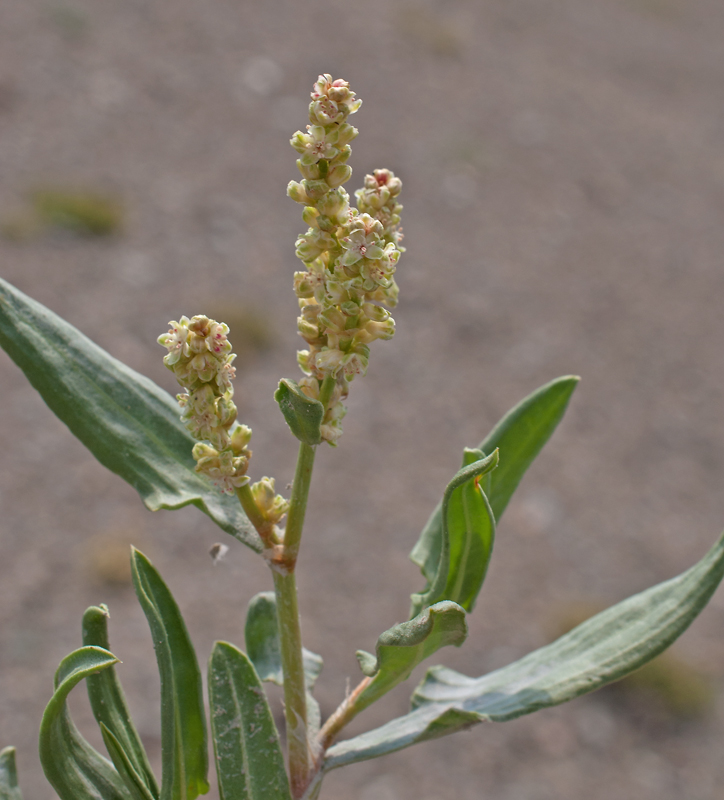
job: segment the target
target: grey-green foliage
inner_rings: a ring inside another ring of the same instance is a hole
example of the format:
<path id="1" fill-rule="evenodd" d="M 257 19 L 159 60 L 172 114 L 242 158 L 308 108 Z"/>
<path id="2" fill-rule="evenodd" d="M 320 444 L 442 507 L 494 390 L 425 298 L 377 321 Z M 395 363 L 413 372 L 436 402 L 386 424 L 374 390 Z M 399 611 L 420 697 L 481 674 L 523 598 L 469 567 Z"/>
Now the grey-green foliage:
<path id="1" fill-rule="evenodd" d="M 467 677 L 444 667 L 433 667 L 413 696 L 413 711 L 376 729 L 333 746 L 327 753 L 325 770 L 386 754 L 423 741 L 452 733 L 482 721 L 504 721 L 568 701 L 627 675 L 655 657 L 684 632 L 706 604 L 724 576 L 724 534 L 701 561 L 682 574 L 625 600 L 590 619 L 556 641 L 501 669 L 477 679 Z"/>
<path id="2" fill-rule="evenodd" d="M 14 747 L 6 747 L 0 751 L 0 800 L 23 800 L 21 791 L 18 784 Z"/>
<path id="3" fill-rule="evenodd" d="M 114 666 L 87 677 L 86 685 L 92 710 L 97 721 L 104 729 L 104 740 L 114 763 L 121 774 L 128 777 L 127 783 L 135 784 L 133 772 L 152 798 L 159 798 L 159 789 L 144 748 L 129 712 L 121 685 Z M 82 627 L 84 645 L 100 647 L 109 651 L 108 625 L 109 613 L 105 605 L 89 607 L 84 613 Z M 127 760 L 130 768 L 125 768 L 126 776 L 122 770 Z M 118 769 L 120 760 L 122 767 Z"/>
<path id="4" fill-rule="evenodd" d="M 290 793 L 277 731 L 260 681 L 251 662 L 246 655 L 229 643 L 216 641 L 209 664 L 208 681 L 213 742 L 221 800 L 290 800 Z"/>
<path id="5" fill-rule="evenodd" d="M 542 386 L 510 410 L 498 423 L 477 449 L 484 454 L 492 454 L 496 448 L 500 450 L 500 460 L 495 470 L 490 471 L 478 483 L 489 504 L 483 515 L 492 512 L 493 524 L 497 524 L 511 497 L 528 468 L 548 440 L 562 418 L 579 380 L 576 376 L 564 376 Z M 410 555 L 411 560 L 419 566 L 430 586 L 439 575 L 440 556 L 444 538 L 443 515 L 443 500 L 430 517 Z M 421 609 L 423 601 L 420 595 L 413 595 L 412 616 Z M 443 597 L 452 599 L 470 609 L 473 604 L 467 605 L 455 597 Z"/>
<path id="6" fill-rule="evenodd" d="M 210 516 L 221 528 L 258 552 L 262 549 L 259 537 L 244 514 L 236 498 L 219 492 L 202 476 L 195 472 L 191 452 L 195 441 L 180 423 L 178 406 L 172 397 L 153 382 L 112 357 L 68 323 L 0 278 L 0 344 L 20 368 L 51 409 L 100 462 L 133 486 L 149 509 L 176 509 L 192 503 Z"/>
<path id="7" fill-rule="evenodd" d="M 210 789 L 207 778 L 208 768 L 206 720 L 203 703 L 201 675 L 195 653 L 184 622 L 176 602 L 157 571 L 143 554 L 134 549 L 131 562 L 134 586 L 151 630 L 161 681 L 161 724 L 162 770 L 161 800 L 192 800 Z"/>
<path id="8" fill-rule="evenodd" d="M 277 612 L 276 598 L 274 592 L 261 592 L 254 596 L 248 606 L 245 628 L 245 640 L 248 656 L 261 680 L 274 683 L 279 686 L 283 686 L 283 674 L 281 656 L 281 645 Z M 323 662 L 322 657 L 303 647 L 302 651 L 307 697 L 308 725 L 312 734 L 316 734 L 321 723 L 319 706 L 312 694 L 315 683 L 322 670 Z"/>
<path id="9" fill-rule="evenodd" d="M 464 609 L 454 602 L 444 601 L 427 608 L 413 620 L 395 625 L 379 636 L 376 648 L 376 656 L 359 650 L 357 656 L 362 670 L 371 680 L 360 694 L 355 705 L 359 712 L 374 702 L 401 682 L 408 678 L 416 666 L 439 649 L 447 645 L 461 646 L 467 635 L 466 615 Z"/>
<path id="10" fill-rule="evenodd" d="M 487 499 L 480 486 L 482 479 L 498 465 L 498 450 L 493 451 L 487 458 L 480 450 L 465 450 L 462 470 L 458 471 L 445 489 L 439 518 L 440 524 L 434 535 L 423 536 L 413 552 L 418 558 L 428 585 L 423 592 L 412 595 L 411 617 L 417 616 L 426 607 L 446 599 L 457 603 L 467 610 L 472 609 L 485 577 L 494 541 L 495 521 Z"/>
<path id="11" fill-rule="evenodd" d="M 324 407 L 321 402 L 305 395 L 296 382 L 286 379 L 282 379 L 274 396 L 290 429 L 296 438 L 308 445 L 317 445 L 322 441 L 321 434 L 321 426 L 324 416 Z"/>
<path id="12" fill-rule="evenodd" d="M 69 715 L 66 704 L 68 694 L 83 679 L 118 662 L 117 658 L 102 648 L 94 647 L 82 647 L 63 659 L 55 674 L 55 691 L 45 710 L 41 724 L 39 742 L 40 759 L 45 774 L 61 800 L 132 800 L 131 796 L 112 764 L 91 747 L 78 731 Z"/>

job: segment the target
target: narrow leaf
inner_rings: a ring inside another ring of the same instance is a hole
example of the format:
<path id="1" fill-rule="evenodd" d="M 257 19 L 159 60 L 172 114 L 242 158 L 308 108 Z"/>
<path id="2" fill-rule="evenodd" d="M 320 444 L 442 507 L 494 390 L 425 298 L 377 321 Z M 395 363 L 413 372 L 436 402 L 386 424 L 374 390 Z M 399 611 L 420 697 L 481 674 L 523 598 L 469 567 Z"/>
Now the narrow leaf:
<path id="1" fill-rule="evenodd" d="M 142 781 L 152 798 L 158 798 L 159 794 L 158 786 L 139 735 L 131 719 L 122 688 L 113 666 L 89 677 L 85 680 L 92 710 L 99 725 L 105 726 Z M 110 651 L 107 626 L 109 615 L 107 606 L 89 607 L 83 615 L 83 644 L 89 646 L 94 645 Z M 118 768 L 117 760 L 109 750 L 112 759 Z"/>
<path id="2" fill-rule="evenodd" d="M 101 463 L 133 486 L 149 509 L 176 509 L 192 503 L 210 516 L 222 529 L 259 553 L 263 547 L 235 497 L 221 493 L 195 471 L 191 451 L 195 442 L 180 422 L 178 406 L 172 397 L 153 382 L 112 357 L 68 323 L 0 278 L 0 345 L 23 371 L 50 408 Z"/>
<path id="3" fill-rule="evenodd" d="M 245 628 L 245 639 L 248 656 L 261 680 L 272 682 L 279 686 L 283 686 L 283 676 L 276 599 L 274 592 L 261 592 L 254 596 L 248 606 Z M 323 665 L 322 657 L 303 647 L 303 661 L 307 691 L 312 691 Z"/>
<path id="4" fill-rule="evenodd" d="M 466 613 L 460 606 L 452 602 L 443 601 L 428 608 L 412 620 L 398 624 L 381 634 L 376 645 L 376 658 L 372 664 L 370 653 L 359 652 L 361 670 L 372 679 L 354 704 L 358 712 L 370 705 L 401 682 L 407 679 L 418 664 L 442 647 L 449 645 L 461 646 L 467 636 Z"/>
<path id="5" fill-rule="evenodd" d="M 542 386 L 509 411 L 497 424 L 478 448 L 484 453 L 492 453 L 496 448 L 500 448 L 500 464 L 496 470 L 489 473 L 480 484 L 488 499 L 494 519 L 498 522 L 512 495 L 528 468 L 550 437 L 562 418 L 579 378 L 574 376 L 564 376 Z M 436 572 L 441 547 L 442 533 L 442 501 L 433 512 L 410 555 L 410 559 L 419 566 L 427 579 Z"/>
<path id="6" fill-rule="evenodd" d="M 321 402 L 305 395 L 296 382 L 286 379 L 282 379 L 274 396 L 290 429 L 296 438 L 308 445 L 318 445 L 321 441 L 321 426 L 324 415 L 324 408 Z"/>
<path id="7" fill-rule="evenodd" d="M 192 800 L 209 790 L 206 723 L 203 703 L 201 675 L 195 653 L 177 604 L 157 571 L 146 557 L 134 548 L 132 552 L 132 568 L 134 587 L 151 629 L 161 681 L 161 721 L 162 777 L 161 800 Z"/>
<path id="8" fill-rule="evenodd" d="M 251 662 L 244 653 L 226 642 L 216 642 L 210 659 L 208 677 L 212 733 L 221 800 L 292 800 L 277 731 L 260 681 Z"/>
<path id="9" fill-rule="evenodd" d="M 146 784 L 144 779 L 140 776 L 130 758 L 118 740 L 105 724 L 101 722 L 100 726 L 105 745 L 118 772 L 126 786 L 133 800 L 155 800 Z"/>
<path id="10" fill-rule="evenodd" d="M 479 446 L 483 452 L 490 453 L 496 448 L 500 448 L 501 458 L 499 467 L 494 473 L 490 473 L 484 488 L 496 521 L 500 519 L 511 497 L 526 471 L 545 445 L 563 417 L 571 397 L 581 378 L 574 376 L 562 376 L 540 387 L 508 412 Z"/>
<path id="11" fill-rule="evenodd" d="M 18 784 L 15 757 L 15 747 L 7 747 L 0 751 L 0 800 L 23 800 L 21 791 Z"/>
<path id="12" fill-rule="evenodd" d="M 46 776 L 61 800 L 132 800 L 123 782 L 111 763 L 94 750 L 80 734 L 71 719 L 66 706 L 66 699 L 71 690 L 83 679 L 96 672 L 110 667 L 119 661 L 116 657 L 100 647 L 83 647 L 73 652 L 62 661 L 55 675 L 55 692 L 47 706 L 41 722 L 39 746 L 41 763 Z"/>
<path id="13" fill-rule="evenodd" d="M 445 490 L 441 507 L 439 532 L 426 540 L 427 551 L 423 565 L 423 572 L 428 582 L 424 592 L 412 595 L 411 617 L 417 616 L 426 607 L 443 600 L 449 600 L 463 606 L 467 611 L 472 609 L 486 574 L 494 540 L 495 522 L 486 497 L 480 486 L 481 478 L 497 467 L 498 451 L 485 458 L 480 450 L 465 450 L 463 467 L 454 477 Z"/>
<path id="14" fill-rule="evenodd" d="M 702 560 L 684 573 L 625 600 L 590 619 L 556 641 L 503 668 L 477 679 L 470 678 L 443 667 L 433 667 L 413 696 L 413 711 L 378 728 L 334 746 L 328 751 L 324 768 L 329 769 L 386 754 L 414 744 L 461 730 L 482 721 L 507 721 L 543 708 L 565 702 L 625 676 L 657 656 L 687 629 L 708 601 L 724 576 L 724 539 L 723 535 Z"/>

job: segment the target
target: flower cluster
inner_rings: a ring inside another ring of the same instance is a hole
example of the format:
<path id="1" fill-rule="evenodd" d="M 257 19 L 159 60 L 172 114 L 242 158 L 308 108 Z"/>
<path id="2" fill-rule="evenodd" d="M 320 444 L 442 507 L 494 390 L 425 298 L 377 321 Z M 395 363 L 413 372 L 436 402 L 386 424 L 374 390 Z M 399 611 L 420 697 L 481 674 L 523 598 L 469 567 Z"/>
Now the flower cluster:
<path id="1" fill-rule="evenodd" d="M 169 332 L 159 337 L 158 342 L 169 350 L 163 361 L 174 373 L 179 383 L 187 391 L 176 396 L 182 411 L 181 420 L 194 438 L 200 440 L 194 447 L 192 453 L 197 463 L 195 471 L 207 475 L 222 492 L 233 493 L 235 489 L 247 483 L 246 473 L 251 452 L 248 446 L 251 436 L 251 428 L 236 423 L 237 410 L 233 401 L 234 355 L 227 337 L 229 327 L 200 314 L 189 319 L 183 315 L 179 321 L 171 321 Z"/>
<path id="2" fill-rule="evenodd" d="M 350 143 L 359 133 L 346 119 L 361 106 L 347 82 L 320 75 L 313 88 L 306 134 L 299 131 L 291 138 L 291 145 L 300 155 L 297 164 L 304 180 L 290 182 L 287 192 L 292 199 L 304 205 L 303 218 L 310 228 L 296 241 L 296 255 L 305 264 L 305 270 L 294 274 L 294 288 L 300 307 L 297 329 L 309 348 L 298 352 L 298 362 L 305 375 L 299 384 L 308 396 L 318 399 L 324 378 L 334 377 L 335 385 L 322 426 L 322 437 L 334 445 L 341 434 L 341 421 L 346 411 L 342 402 L 348 394 L 350 381 L 357 375 L 365 375 L 368 365 L 370 343 L 377 339 L 391 339 L 396 325 L 391 315 L 383 306 L 393 307 L 397 304 L 398 288 L 393 276 L 401 253 L 400 205 L 397 201 L 402 182 L 389 170 L 379 170 L 365 177 L 364 187 L 356 192 L 357 208 L 350 208 L 349 196 L 342 186 L 351 176 L 351 168 L 346 164 L 351 152 Z"/>

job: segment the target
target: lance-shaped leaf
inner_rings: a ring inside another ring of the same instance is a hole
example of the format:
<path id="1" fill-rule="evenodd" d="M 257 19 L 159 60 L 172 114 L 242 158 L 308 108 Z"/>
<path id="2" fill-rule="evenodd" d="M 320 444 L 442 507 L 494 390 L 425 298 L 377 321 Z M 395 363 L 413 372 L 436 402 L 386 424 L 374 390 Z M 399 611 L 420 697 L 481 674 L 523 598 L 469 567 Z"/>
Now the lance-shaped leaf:
<path id="1" fill-rule="evenodd" d="M 119 660 L 106 650 L 96 647 L 83 647 L 73 652 L 62 661 L 55 675 L 55 692 L 47 706 L 41 722 L 39 742 L 40 759 L 45 774 L 61 800 L 132 800 L 128 790 L 111 763 L 92 748 L 80 734 L 71 719 L 66 704 L 67 695 L 81 680 L 98 671 L 111 667 Z"/>
<path id="2" fill-rule="evenodd" d="M 321 402 L 305 395 L 296 382 L 286 379 L 282 379 L 274 396 L 290 429 L 296 438 L 308 445 L 318 445 L 321 441 L 321 426 L 324 415 L 324 407 Z"/>
<path id="3" fill-rule="evenodd" d="M 134 548 L 131 561 L 134 587 L 151 629 L 161 681 L 161 726 L 162 772 L 161 800 L 192 800 L 209 789 L 206 723 L 202 694 L 202 680 L 195 653 L 177 604 L 157 571 L 146 557 Z"/>
<path id="4" fill-rule="evenodd" d="M 221 800 L 290 800 L 290 792 L 277 730 L 260 681 L 251 662 L 246 655 L 229 643 L 216 641 L 209 664 L 208 680 L 213 742 Z"/>
<path id="5" fill-rule="evenodd" d="M 14 747 L 8 747 L 0 750 L 0 800 L 23 800 L 21 791 L 18 784 Z"/>
<path id="6" fill-rule="evenodd" d="M 114 667 L 109 667 L 101 672 L 89 676 L 86 681 L 86 685 L 92 710 L 98 723 L 109 731 L 111 737 L 112 745 L 123 753 L 123 758 L 128 760 L 153 799 L 159 797 L 158 786 L 139 735 L 132 721 L 121 685 Z M 109 651 L 108 624 L 109 612 L 105 605 L 89 607 L 84 613 L 82 628 L 84 646 L 97 646 Z M 109 753 L 118 770 L 118 760 L 109 748 Z M 104 739 L 108 746 L 108 739 L 104 733 Z M 124 773 L 119 769 L 119 773 L 125 778 Z"/>
<path id="7" fill-rule="evenodd" d="M 178 405 L 172 397 L 153 382 L 112 357 L 68 323 L 0 278 L 0 345 L 23 371 L 50 408 L 101 463 L 133 486 L 149 509 L 176 509 L 192 503 L 210 516 L 221 528 L 259 553 L 262 548 L 259 538 L 243 512 L 236 497 L 220 493 L 202 476 L 195 472 L 191 451 L 195 442 L 180 422 Z"/>
<path id="8" fill-rule="evenodd" d="M 260 592 L 252 598 L 248 606 L 245 627 L 245 639 L 248 656 L 261 680 L 272 682 L 279 686 L 283 686 L 283 673 L 275 592 Z M 303 661 L 307 691 L 312 691 L 323 666 L 322 657 L 303 647 Z"/>
<path id="9" fill-rule="evenodd" d="M 283 672 L 275 592 L 262 592 L 254 596 L 248 606 L 245 628 L 245 639 L 248 656 L 261 680 L 272 682 L 279 686 L 283 686 Z M 307 697 L 307 719 L 310 736 L 315 736 L 321 724 L 321 718 L 319 706 L 312 693 L 316 681 L 322 671 L 323 663 L 322 657 L 303 647 L 302 651 Z"/>
<path id="10" fill-rule="evenodd" d="M 480 484 L 488 498 L 494 519 L 498 522 L 510 499 L 527 469 L 550 437 L 565 413 L 569 400 L 579 381 L 577 376 L 564 376 L 542 386 L 509 411 L 497 424 L 478 448 L 484 453 L 492 453 L 496 448 L 500 448 L 500 464 L 496 470 L 490 472 Z M 442 536 L 442 501 L 431 516 L 409 558 L 422 569 L 423 574 L 428 580 L 437 568 Z"/>
<path id="11" fill-rule="evenodd" d="M 461 646 L 467 635 L 466 613 L 458 604 L 444 600 L 428 608 L 412 620 L 395 625 L 379 636 L 376 648 L 376 657 L 363 651 L 358 651 L 357 655 L 362 671 L 371 679 L 355 701 L 355 708 L 357 714 L 410 676 L 415 667 L 439 649 L 447 645 Z"/>
<path id="12" fill-rule="evenodd" d="M 461 730 L 482 721 L 505 721 L 573 699 L 623 677 L 657 656 L 685 631 L 706 604 L 724 576 L 724 539 L 723 535 L 702 560 L 684 573 L 625 600 L 590 619 L 556 641 L 503 668 L 477 679 L 470 678 L 443 667 L 433 667 L 413 696 L 413 711 L 374 730 L 335 745 L 328 751 L 325 769 L 329 769 L 386 754 L 414 744 Z"/>
<path id="13" fill-rule="evenodd" d="M 428 582 L 424 592 L 412 595 L 411 617 L 416 616 L 424 608 L 442 600 L 450 600 L 471 611 L 486 574 L 494 539 L 495 521 L 486 497 L 480 486 L 481 479 L 498 465 L 498 450 L 485 457 L 481 451 L 465 449 L 463 468 L 456 474 L 445 490 L 442 503 L 440 533 L 428 540 L 429 550 L 424 561 L 423 572 Z"/>
<path id="14" fill-rule="evenodd" d="M 128 754 L 118 740 L 104 723 L 100 723 L 101 732 L 108 752 L 132 799 L 133 800 L 156 800 L 156 796 L 152 794 L 147 785 L 144 778 L 140 775 Z"/>

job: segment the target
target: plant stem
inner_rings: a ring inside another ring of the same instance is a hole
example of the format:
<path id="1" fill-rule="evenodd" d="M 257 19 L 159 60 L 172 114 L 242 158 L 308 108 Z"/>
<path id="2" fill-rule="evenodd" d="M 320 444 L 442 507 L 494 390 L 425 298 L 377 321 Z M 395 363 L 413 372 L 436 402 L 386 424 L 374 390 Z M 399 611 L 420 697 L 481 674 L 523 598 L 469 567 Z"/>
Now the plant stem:
<path id="1" fill-rule="evenodd" d="M 362 692 L 372 680 L 366 676 L 344 700 L 331 716 L 327 719 L 324 725 L 318 734 L 317 739 L 321 747 L 320 752 L 321 756 L 330 747 L 338 733 L 363 709 L 356 707 L 356 702 Z"/>
<path id="2" fill-rule="evenodd" d="M 266 520 L 259 510 L 254 499 L 249 483 L 248 483 L 236 489 L 236 493 L 239 500 L 246 515 L 259 534 L 265 548 L 272 548 L 278 541 L 273 524 Z"/>
<path id="3" fill-rule="evenodd" d="M 300 442 L 297 462 L 284 538 L 284 553 L 283 560 L 287 569 L 293 573 L 300 545 L 315 455 L 315 447 Z"/>
<path id="4" fill-rule="evenodd" d="M 327 375 L 323 381 L 320 389 L 319 400 L 323 405 L 326 411 L 333 391 L 336 384 L 336 378 L 331 375 Z"/>
<path id="5" fill-rule="evenodd" d="M 284 693 L 290 784 L 293 798 L 300 798 L 308 783 L 310 750 L 307 737 L 307 719 L 305 679 L 303 665 L 300 627 L 295 576 L 293 571 L 285 575 L 273 571 L 281 649 L 282 666 L 284 678 Z"/>

